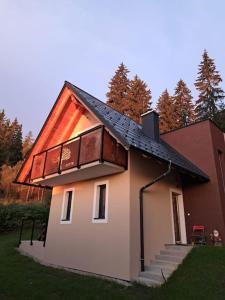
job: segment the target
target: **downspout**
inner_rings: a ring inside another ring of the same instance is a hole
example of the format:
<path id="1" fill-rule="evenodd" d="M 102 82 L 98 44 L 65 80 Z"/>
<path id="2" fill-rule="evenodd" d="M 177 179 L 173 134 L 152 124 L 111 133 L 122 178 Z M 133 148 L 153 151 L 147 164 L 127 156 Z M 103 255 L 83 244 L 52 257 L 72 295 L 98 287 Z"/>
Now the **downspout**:
<path id="1" fill-rule="evenodd" d="M 143 195 L 144 191 L 151 186 L 156 183 L 160 181 L 170 174 L 171 170 L 171 161 L 170 159 L 167 171 L 149 183 L 142 187 L 141 188 L 139 191 L 140 209 L 140 251 L 141 249 L 140 254 L 141 267 L 141 271 L 142 273 L 145 269 L 144 262 L 144 225 L 143 206 L 143 199 L 144 201 Z"/>

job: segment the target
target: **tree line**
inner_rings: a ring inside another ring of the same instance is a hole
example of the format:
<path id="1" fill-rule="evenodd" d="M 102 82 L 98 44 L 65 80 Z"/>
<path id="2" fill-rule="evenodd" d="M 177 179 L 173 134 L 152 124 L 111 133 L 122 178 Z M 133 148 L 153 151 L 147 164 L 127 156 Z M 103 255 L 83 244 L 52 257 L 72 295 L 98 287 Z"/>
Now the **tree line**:
<path id="1" fill-rule="evenodd" d="M 29 151 L 32 146 L 33 142 L 33 135 L 30 130 L 23 140 L 22 128 L 22 124 L 20 124 L 16 118 L 12 121 L 7 117 L 4 110 L 1 110 L 0 113 L 0 195 L 1 203 L 5 203 L 12 202 L 15 200 L 19 202 L 34 200 L 43 200 L 45 197 L 45 191 L 39 188 L 33 187 L 28 187 L 20 185 L 14 184 L 13 183 L 25 157 Z"/>
<path id="2" fill-rule="evenodd" d="M 174 90 L 174 94 L 170 95 L 167 89 L 163 91 L 156 104 L 156 110 L 160 116 L 160 132 L 163 133 L 188 125 L 194 122 L 209 119 L 213 121 L 225 132 L 225 105 L 224 101 L 225 95 L 221 85 L 222 79 L 220 74 L 216 68 L 215 61 L 209 57 L 208 53 L 205 49 L 201 61 L 198 67 L 197 77 L 194 84 L 199 96 L 194 103 L 191 91 L 188 87 L 183 79 L 179 80 Z M 152 98 L 151 91 L 147 84 L 136 75 L 130 80 L 128 77 L 129 71 L 125 65 L 121 63 L 109 83 L 109 90 L 107 94 L 107 104 L 132 119 L 137 123 L 141 123 L 141 114 L 152 108 Z"/>

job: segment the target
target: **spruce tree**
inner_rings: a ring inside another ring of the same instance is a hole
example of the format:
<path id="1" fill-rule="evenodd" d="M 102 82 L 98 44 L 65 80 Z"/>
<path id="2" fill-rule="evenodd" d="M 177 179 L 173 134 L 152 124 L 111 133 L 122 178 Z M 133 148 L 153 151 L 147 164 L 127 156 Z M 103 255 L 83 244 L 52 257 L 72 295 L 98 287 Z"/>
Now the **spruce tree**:
<path id="1" fill-rule="evenodd" d="M 162 94 L 158 100 L 156 109 L 160 116 L 160 132 L 162 133 L 167 132 L 175 128 L 176 128 L 176 124 L 174 110 L 173 100 L 166 89 Z"/>
<path id="2" fill-rule="evenodd" d="M 25 157 L 28 152 L 31 148 L 34 140 L 33 137 L 32 131 L 29 131 L 27 135 L 25 137 L 23 141 L 22 150 L 23 158 Z"/>
<path id="3" fill-rule="evenodd" d="M 3 110 L 1 111 L 0 112 L 0 167 L 5 163 L 6 163 L 9 151 L 9 134 L 10 120 L 6 118 L 6 116 L 4 110 Z"/>
<path id="4" fill-rule="evenodd" d="M 196 106 L 195 110 L 197 119 L 201 120 L 209 118 L 216 122 L 216 118 L 218 111 L 222 109 L 223 107 L 224 92 L 220 86 L 222 80 L 220 75 L 216 68 L 214 60 L 209 57 L 207 51 L 205 50 L 202 57 L 203 58 L 199 66 L 198 76 L 195 84 L 196 88 L 199 92 L 198 100 L 196 102 Z"/>
<path id="5" fill-rule="evenodd" d="M 11 166 L 14 166 L 18 161 L 22 160 L 22 125 L 18 123 L 17 119 L 16 119 L 11 123 L 10 127 L 9 146 L 8 164 Z"/>
<path id="6" fill-rule="evenodd" d="M 225 133 L 225 109 L 220 111 L 219 111 L 216 116 L 216 123 L 223 132 Z"/>
<path id="7" fill-rule="evenodd" d="M 140 123 L 141 118 L 141 114 L 149 110 L 152 103 L 150 102 L 152 97 L 151 96 L 151 92 L 149 88 L 148 90 L 147 84 L 143 81 L 136 75 L 135 75 L 134 79 L 130 81 L 130 87 L 127 98 L 127 101 L 125 101 L 124 112 L 125 116 L 126 115 L 135 121 L 135 122 Z"/>
<path id="8" fill-rule="evenodd" d="M 121 63 L 115 73 L 115 74 L 109 83 L 109 92 L 106 94 L 107 98 L 107 104 L 112 108 L 117 110 L 123 114 L 125 111 L 126 104 L 129 87 L 130 81 L 129 83 L 128 75 L 129 71 L 126 66 L 122 63 Z"/>
<path id="9" fill-rule="evenodd" d="M 182 79 L 180 79 L 177 84 L 173 98 L 175 114 L 176 126 L 178 128 L 185 126 L 193 122 L 194 120 L 194 106 L 192 100 L 193 98 L 190 90 Z"/>

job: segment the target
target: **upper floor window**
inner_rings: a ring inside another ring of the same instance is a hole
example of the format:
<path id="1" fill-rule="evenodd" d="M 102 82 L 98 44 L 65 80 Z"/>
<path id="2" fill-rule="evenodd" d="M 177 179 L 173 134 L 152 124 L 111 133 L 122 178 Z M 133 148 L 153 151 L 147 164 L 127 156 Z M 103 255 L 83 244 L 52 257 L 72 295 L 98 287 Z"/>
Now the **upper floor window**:
<path id="1" fill-rule="evenodd" d="M 72 212 L 74 197 L 74 189 L 67 189 L 69 190 L 64 190 L 63 200 L 61 216 L 61 223 L 64 224 L 70 224 L 72 220 Z"/>
<path id="2" fill-rule="evenodd" d="M 102 182 L 100 183 L 96 183 L 95 185 L 94 196 L 93 215 L 93 223 L 107 223 L 108 215 L 108 182 Z"/>

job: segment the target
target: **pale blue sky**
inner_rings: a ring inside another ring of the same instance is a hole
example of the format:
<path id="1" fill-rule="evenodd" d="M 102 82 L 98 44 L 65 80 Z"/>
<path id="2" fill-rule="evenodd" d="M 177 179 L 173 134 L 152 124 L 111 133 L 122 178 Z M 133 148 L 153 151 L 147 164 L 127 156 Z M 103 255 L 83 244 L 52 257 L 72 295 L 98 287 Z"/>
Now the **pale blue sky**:
<path id="1" fill-rule="evenodd" d="M 128 0 L 99 1 L 73 0 L 0 0 L 0 109 L 4 108 L 7 115 L 11 118 L 17 117 L 23 125 L 25 134 L 31 129 L 37 135 L 65 80 L 70 81 L 104 101 L 108 83 L 118 65 L 123 61 L 130 71 L 131 77 L 137 73 L 150 87 L 155 103 L 162 91 L 166 88 L 172 93 L 177 82 L 180 78 L 184 79 L 195 95 L 194 82 L 203 50 L 207 49 L 211 57 L 215 59 L 218 69 L 225 81 L 225 20 L 224 16 L 225 8 L 225 1 L 191 0 L 187 1 L 163 0 L 136 1 Z M 225 82 L 222 85 L 225 90 Z"/>

